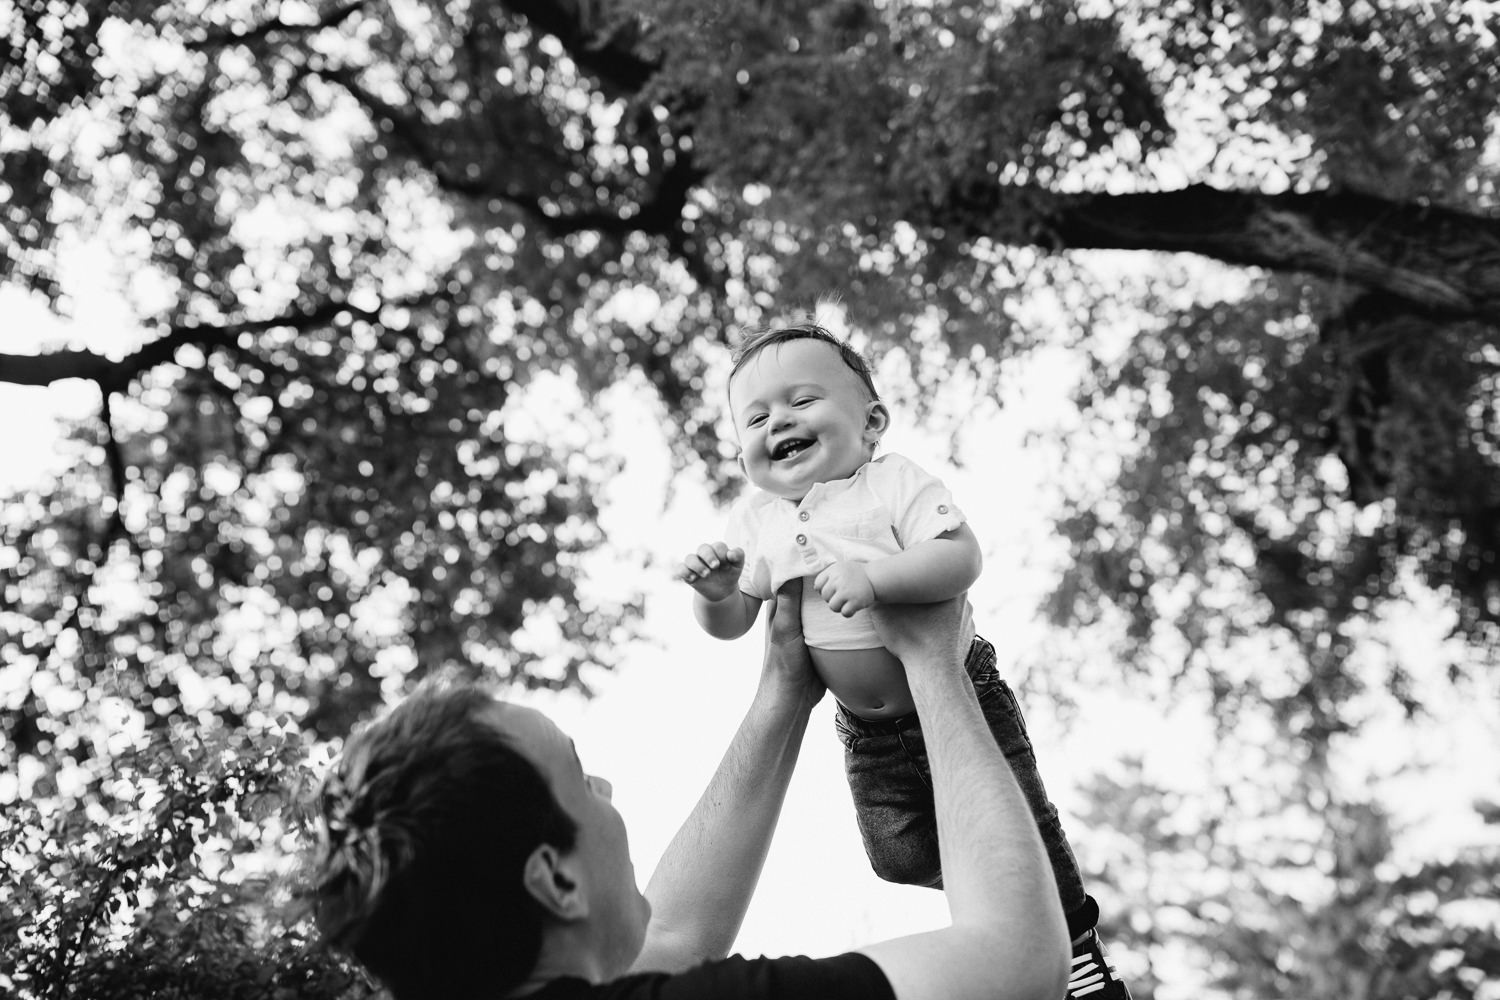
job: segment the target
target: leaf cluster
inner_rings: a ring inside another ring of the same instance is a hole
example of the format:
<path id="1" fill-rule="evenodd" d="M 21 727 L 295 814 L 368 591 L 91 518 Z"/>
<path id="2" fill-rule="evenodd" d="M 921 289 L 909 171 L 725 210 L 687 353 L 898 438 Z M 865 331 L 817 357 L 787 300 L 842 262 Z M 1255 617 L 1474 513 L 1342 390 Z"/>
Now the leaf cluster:
<path id="1" fill-rule="evenodd" d="M 309 776 L 305 747 L 298 739 L 203 737 L 181 730 L 137 742 L 91 773 L 74 798 L 12 805 L 0 819 L 0 985 L 19 1000 L 65 997 L 267 998 L 310 997 L 350 1000 L 375 994 L 365 977 L 323 949 L 276 871 L 297 864 L 291 847 L 296 809 Z M 257 859 L 266 867 L 260 874 L 246 864 Z"/>
<path id="2" fill-rule="evenodd" d="M 1238 307 L 1192 308 L 1142 331 L 1117 363 L 1101 363 L 1084 387 L 1083 412 L 1099 428 L 1130 426 L 1135 435 L 1105 493 L 1082 492 L 1067 501 L 1059 525 L 1075 555 L 1047 604 L 1056 623 L 1069 626 L 1096 620 L 1099 607 L 1114 606 L 1125 616 L 1123 660 L 1135 663 L 1170 654 L 1183 674 L 1206 672 L 1227 700 L 1247 697 L 1259 682 L 1240 676 L 1227 652 L 1238 639 L 1268 632 L 1285 638 L 1295 652 L 1297 683 L 1279 702 L 1292 739 L 1313 739 L 1344 726 L 1342 708 L 1364 688 L 1347 664 L 1383 606 L 1422 586 L 1446 595 L 1453 610 L 1452 631 L 1473 643 L 1473 667 L 1500 637 L 1500 582 L 1491 536 L 1500 497 L 1500 468 L 1494 459 L 1494 374 L 1483 330 L 1434 323 L 1375 296 L 1343 306 L 1335 296 L 1306 297 L 1295 285 L 1272 283 Z M 1393 660 L 1384 685 L 1413 712 L 1403 665 Z M 1179 651 L 1163 655 L 1158 640 L 1170 633 L 1184 640 Z"/>
<path id="3" fill-rule="evenodd" d="M 1485 916 L 1500 881 L 1500 856 L 1493 848 L 1470 847 L 1445 860 L 1399 861 L 1391 815 L 1372 800 L 1333 792 L 1326 772 L 1310 783 L 1232 766 L 1233 752 L 1218 757 L 1210 779 L 1223 785 L 1200 800 L 1148 777 L 1139 759 L 1128 761 L 1120 776 L 1100 776 L 1084 791 L 1089 804 L 1080 818 L 1088 830 L 1130 831 L 1131 842 L 1118 838 L 1086 875 L 1108 904 L 1109 938 L 1140 963 L 1187 962 L 1211 985 L 1234 996 L 1481 997 L 1500 975 L 1500 956 Z M 1150 996 L 1161 982 L 1155 968 L 1123 969 L 1135 992 Z"/>

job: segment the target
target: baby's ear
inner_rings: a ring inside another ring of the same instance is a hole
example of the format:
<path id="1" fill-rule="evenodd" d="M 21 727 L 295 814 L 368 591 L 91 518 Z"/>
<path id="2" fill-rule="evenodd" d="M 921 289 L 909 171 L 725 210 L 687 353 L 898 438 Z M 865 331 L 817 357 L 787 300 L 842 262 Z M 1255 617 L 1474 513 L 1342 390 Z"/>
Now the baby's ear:
<path id="1" fill-rule="evenodd" d="M 873 445 L 878 442 L 889 425 L 890 415 L 884 403 L 878 400 L 874 400 L 866 405 L 866 422 L 864 430 L 864 438 L 866 442 Z"/>

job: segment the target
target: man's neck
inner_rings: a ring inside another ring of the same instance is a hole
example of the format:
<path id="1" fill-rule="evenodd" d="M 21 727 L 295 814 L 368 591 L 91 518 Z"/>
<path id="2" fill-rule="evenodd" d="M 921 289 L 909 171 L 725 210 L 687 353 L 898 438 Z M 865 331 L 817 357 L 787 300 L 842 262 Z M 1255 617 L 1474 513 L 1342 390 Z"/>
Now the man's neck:
<path id="1" fill-rule="evenodd" d="M 592 984 L 602 983 L 609 978 L 605 964 L 578 926 L 553 926 L 545 929 L 536 964 L 528 977 L 506 996 L 519 998 L 534 994 L 556 980 L 571 978 L 582 979 Z"/>

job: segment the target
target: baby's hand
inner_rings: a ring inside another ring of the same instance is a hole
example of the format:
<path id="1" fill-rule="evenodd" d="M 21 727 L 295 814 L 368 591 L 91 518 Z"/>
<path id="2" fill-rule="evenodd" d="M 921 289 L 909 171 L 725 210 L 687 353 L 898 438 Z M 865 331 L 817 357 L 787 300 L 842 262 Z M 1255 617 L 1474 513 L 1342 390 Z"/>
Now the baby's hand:
<path id="1" fill-rule="evenodd" d="M 846 617 L 850 617 L 860 610 L 867 609 L 876 603 L 874 590 L 863 563 L 852 561 L 840 561 L 832 564 L 819 573 L 813 584 L 832 610 Z"/>
<path id="2" fill-rule="evenodd" d="M 741 567 L 744 561 L 743 549 L 729 547 L 723 542 L 702 545 L 682 561 L 673 572 L 674 578 L 683 580 L 709 602 L 718 603 L 738 592 Z"/>

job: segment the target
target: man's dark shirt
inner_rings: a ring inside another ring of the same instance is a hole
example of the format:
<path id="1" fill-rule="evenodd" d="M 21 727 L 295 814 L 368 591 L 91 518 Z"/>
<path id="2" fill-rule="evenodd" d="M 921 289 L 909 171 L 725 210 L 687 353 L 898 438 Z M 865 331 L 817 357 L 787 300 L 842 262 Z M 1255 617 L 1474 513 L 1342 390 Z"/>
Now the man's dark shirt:
<path id="1" fill-rule="evenodd" d="M 525 1000 L 896 1000 L 884 974 L 870 958 L 854 952 L 824 959 L 800 957 L 747 959 L 737 956 L 704 964 L 678 974 L 650 973 L 630 975 L 595 987 L 576 977 L 555 980 Z"/>

